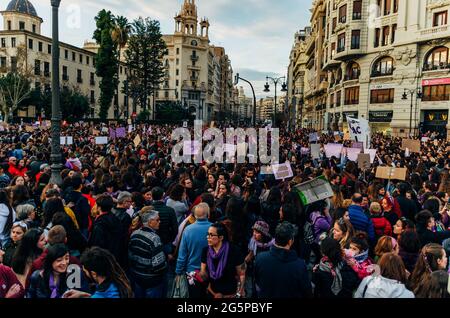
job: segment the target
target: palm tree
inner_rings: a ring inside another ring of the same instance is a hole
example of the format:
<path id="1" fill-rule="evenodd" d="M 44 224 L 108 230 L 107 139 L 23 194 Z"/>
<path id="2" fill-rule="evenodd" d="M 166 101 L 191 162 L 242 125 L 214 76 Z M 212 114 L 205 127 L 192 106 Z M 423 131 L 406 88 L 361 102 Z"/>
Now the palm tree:
<path id="1" fill-rule="evenodd" d="M 123 16 L 118 16 L 114 18 L 114 26 L 111 32 L 111 37 L 113 41 L 114 41 L 118 48 L 118 62 L 117 77 L 118 81 L 117 92 L 117 96 L 119 96 L 119 84 L 120 86 L 119 76 L 121 51 L 126 45 L 128 41 L 129 35 L 131 30 L 131 26 L 129 23 L 127 18 Z M 118 104 L 119 106 L 119 101 L 117 98 L 116 112 L 119 118 L 124 111 L 123 108 L 119 115 Z"/>

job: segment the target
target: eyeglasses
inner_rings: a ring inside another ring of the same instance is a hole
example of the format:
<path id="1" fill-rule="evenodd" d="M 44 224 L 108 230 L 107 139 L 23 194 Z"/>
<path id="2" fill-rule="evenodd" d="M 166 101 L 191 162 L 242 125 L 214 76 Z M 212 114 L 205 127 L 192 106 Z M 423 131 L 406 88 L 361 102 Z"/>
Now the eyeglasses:
<path id="1" fill-rule="evenodd" d="M 211 238 L 212 237 L 218 237 L 219 235 L 211 233 L 207 233 L 207 237 Z"/>

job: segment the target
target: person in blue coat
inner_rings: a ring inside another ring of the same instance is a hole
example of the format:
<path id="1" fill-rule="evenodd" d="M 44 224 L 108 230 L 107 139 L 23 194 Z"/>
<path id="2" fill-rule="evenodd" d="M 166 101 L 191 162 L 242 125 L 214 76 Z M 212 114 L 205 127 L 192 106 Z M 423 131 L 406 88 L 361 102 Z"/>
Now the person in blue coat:
<path id="1" fill-rule="evenodd" d="M 312 297 L 312 288 L 306 265 L 304 260 L 300 259 L 295 251 L 291 250 L 297 230 L 295 226 L 288 222 L 283 222 L 277 226 L 275 233 L 275 243 L 269 251 L 258 254 L 255 261 L 255 277 L 257 294 L 258 298 L 308 298 Z"/>
<path id="2" fill-rule="evenodd" d="M 352 197 L 352 204 L 348 208 L 348 210 L 350 221 L 355 231 L 362 231 L 367 233 L 370 241 L 374 244 L 375 238 L 375 233 L 373 224 L 370 218 L 366 216 L 362 207 L 362 202 L 363 196 L 359 193 L 355 193 Z"/>

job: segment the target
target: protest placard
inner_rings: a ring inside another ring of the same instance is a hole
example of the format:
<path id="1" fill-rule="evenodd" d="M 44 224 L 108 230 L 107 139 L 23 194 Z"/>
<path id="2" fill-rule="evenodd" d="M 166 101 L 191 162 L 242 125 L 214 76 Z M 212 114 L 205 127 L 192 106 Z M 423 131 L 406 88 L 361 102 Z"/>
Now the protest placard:
<path id="1" fill-rule="evenodd" d="M 282 164 L 273 164 L 271 165 L 273 173 L 274 173 L 276 181 L 277 180 L 282 180 L 287 179 L 293 177 L 293 173 L 290 162 L 286 162 Z"/>
<path id="2" fill-rule="evenodd" d="M 309 135 L 309 142 L 317 142 L 318 140 L 318 136 L 317 132 L 315 132 L 310 134 Z"/>
<path id="3" fill-rule="evenodd" d="M 260 173 L 265 175 L 272 174 L 273 174 L 272 166 L 268 165 L 266 166 L 261 166 L 261 168 Z"/>
<path id="4" fill-rule="evenodd" d="M 109 128 L 109 138 L 111 139 L 115 139 L 116 137 L 116 132 L 114 128 Z"/>
<path id="5" fill-rule="evenodd" d="M 421 143 L 419 140 L 409 139 L 403 139 L 401 149 L 404 150 L 409 149 L 410 153 L 411 152 L 417 153 L 421 151 L 420 150 Z"/>
<path id="6" fill-rule="evenodd" d="M 303 205 L 308 205 L 317 201 L 323 200 L 331 197 L 334 195 L 330 184 L 324 176 L 321 176 L 313 180 L 295 186 L 294 188 L 297 192 L 300 198 Z"/>
<path id="7" fill-rule="evenodd" d="M 310 153 L 310 149 L 305 147 L 301 147 L 301 155 L 308 155 Z M 311 146 L 315 145 L 317 144 L 311 144 Z"/>
<path id="8" fill-rule="evenodd" d="M 354 142 L 356 141 L 352 142 L 352 144 L 351 148 L 358 148 L 362 150 L 364 149 L 364 143 L 362 142 Z"/>
<path id="9" fill-rule="evenodd" d="M 361 149 L 357 148 L 345 148 L 347 153 L 347 158 L 351 161 L 357 162 L 358 157 L 359 156 L 357 155 L 361 153 Z"/>
<path id="10" fill-rule="evenodd" d="M 108 144 L 108 137 L 104 136 L 100 136 L 102 137 L 96 137 L 95 139 L 95 143 L 98 145 Z"/>
<path id="11" fill-rule="evenodd" d="M 376 178 L 385 179 L 403 180 L 403 182 L 406 178 L 407 168 L 387 167 L 378 167 L 376 173 Z"/>
<path id="12" fill-rule="evenodd" d="M 320 157 L 320 144 L 312 144 L 310 145 L 311 147 L 311 155 L 313 159 L 319 159 Z"/>
<path id="13" fill-rule="evenodd" d="M 122 138 L 126 137 L 126 129 L 124 127 L 120 127 L 116 129 L 116 137 L 118 138 Z"/>
<path id="14" fill-rule="evenodd" d="M 327 144 L 323 147 L 325 148 L 325 153 L 328 158 L 330 158 L 333 156 L 339 158 L 340 158 L 342 152 L 343 146 L 344 145 L 340 144 L 330 143 L 331 144 Z"/>
<path id="15" fill-rule="evenodd" d="M 370 154 L 363 153 L 359 153 L 358 156 L 357 160 L 358 164 L 358 168 L 361 169 L 365 170 L 370 169 L 371 164 L 370 159 Z"/>
<path id="16" fill-rule="evenodd" d="M 372 164 L 374 161 L 376 156 L 377 150 L 375 149 L 364 149 L 364 153 L 370 155 L 370 163 Z"/>
<path id="17" fill-rule="evenodd" d="M 365 119 L 361 118 L 355 119 L 357 118 L 352 118 L 349 116 L 347 116 L 347 121 L 349 130 L 352 140 L 358 141 L 364 143 L 365 148 L 369 148 L 370 146 L 370 130 L 369 121 Z"/>
<path id="18" fill-rule="evenodd" d="M 102 133 L 108 133 L 108 128 L 106 127 L 102 127 L 101 130 Z"/>
<path id="19" fill-rule="evenodd" d="M 183 128 L 187 128 L 188 126 L 188 122 L 187 121 L 183 121 Z"/>
<path id="20" fill-rule="evenodd" d="M 133 142 L 136 148 L 137 147 L 141 144 L 142 139 L 141 141 L 141 138 L 139 134 L 134 138 Z"/>
<path id="21" fill-rule="evenodd" d="M 423 142 L 428 142 L 430 138 L 428 137 L 422 137 L 421 140 Z"/>

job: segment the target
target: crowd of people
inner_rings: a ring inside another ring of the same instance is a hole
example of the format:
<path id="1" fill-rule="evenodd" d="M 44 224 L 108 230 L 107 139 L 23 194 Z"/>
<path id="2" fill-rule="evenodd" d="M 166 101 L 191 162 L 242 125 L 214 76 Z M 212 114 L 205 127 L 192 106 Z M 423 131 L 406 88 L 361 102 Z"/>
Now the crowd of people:
<path id="1" fill-rule="evenodd" d="M 104 145 L 95 144 L 95 135 L 108 134 L 104 126 L 80 123 L 63 127 L 62 135 L 73 136 L 73 143 L 61 146 L 64 168 L 61 172 L 62 184 L 51 184 L 50 130 L 12 126 L 0 132 L 0 298 L 164 298 L 168 297 L 217 298 L 261 297 L 266 298 L 448 298 L 450 294 L 447 256 L 450 252 L 450 142 L 432 137 L 421 143 L 421 153 L 408 153 L 401 149 L 402 139 L 379 134 L 372 136 L 371 149 L 377 149 L 377 156 L 369 169 L 363 170 L 345 156 L 326 158 L 323 145 L 336 142 L 333 132 L 321 132 L 318 142 L 322 146 L 319 160 L 301 150 L 309 147 L 309 129 L 280 130 L 280 162 L 290 161 L 294 177 L 279 181 L 259 164 L 229 162 L 221 163 L 173 163 L 170 153 L 177 141 L 171 140 L 171 133 L 177 127 L 169 125 L 136 125 L 122 138 L 112 138 Z M 324 175 L 332 187 L 333 196 L 304 206 L 295 186 Z M 405 167 L 408 171 L 406 180 L 388 180 L 375 178 L 377 166 Z M 341 140 L 345 145 L 350 146 L 351 141 Z"/>

